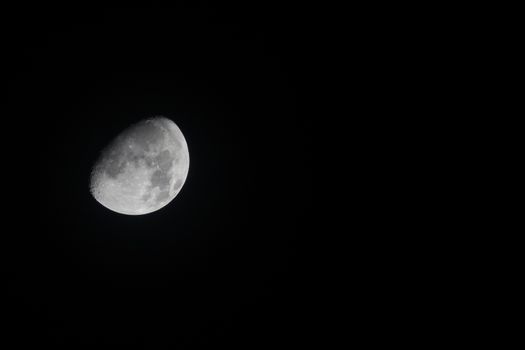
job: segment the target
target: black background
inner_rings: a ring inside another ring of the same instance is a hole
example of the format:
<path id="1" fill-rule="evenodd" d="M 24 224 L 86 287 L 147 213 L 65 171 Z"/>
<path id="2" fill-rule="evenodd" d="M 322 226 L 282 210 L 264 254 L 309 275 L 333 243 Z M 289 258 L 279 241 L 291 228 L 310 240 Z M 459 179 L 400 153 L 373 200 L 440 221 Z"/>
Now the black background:
<path id="1" fill-rule="evenodd" d="M 304 250 L 309 230 L 313 173 L 323 165 L 313 154 L 315 137 L 306 101 L 301 101 L 302 91 L 310 76 L 307 28 L 298 6 L 222 4 L 212 5 L 201 2 L 187 2 L 168 8 L 32 8 L 16 10 L 8 22 L 10 55 L 8 84 L 9 116 L 5 132 L 15 134 L 10 153 L 22 171 L 17 172 L 16 185 L 28 190 L 18 193 L 15 209 L 16 228 L 7 229 L 14 241 L 7 246 L 9 267 L 9 332 L 17 344 L 31 343 L 73 349 L 122 343 L 144 349 L 188 348 L 200 345 L 253 347 L 259 345 L 308 343 L 313 300 L 306 277 L 316 255 Z M 128 216 L 110 212 L 89 195 L 89 171 L 103 146 L 132 122 L 162 114 L 174 120 L 186 137 L 190 153 L 190 174 L 180 194 L 167 207 L 146 216 Z"/>

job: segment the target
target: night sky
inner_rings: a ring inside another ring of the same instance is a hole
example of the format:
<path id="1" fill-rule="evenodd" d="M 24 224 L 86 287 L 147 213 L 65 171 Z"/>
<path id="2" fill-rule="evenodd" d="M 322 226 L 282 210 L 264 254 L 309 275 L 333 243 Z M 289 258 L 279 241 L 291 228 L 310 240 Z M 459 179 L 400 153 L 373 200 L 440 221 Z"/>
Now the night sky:
<path id="1" fill-rule="evenodd" d="M 125 9 L 67 8 L 22 9 L 13 14 L 9 43 L 16 54 L 9 66 L 8 96 L 12 105 L 9 124 L 23 131 L 25 141 L 15 150 L 30 158 L 29 171 L 18 181 L 30 181 L 31 205 L 20 206 L 18 229 L 7 230 L 13 238 L 9 258 L 9 334 L 20 344 L 30 343 L 57 348 L 77 349 L 116 344 L 145 349 L 189 348 L 201 345 L 253 347 L 263 345 L 307 343 L 313 301 L 307 281 L 313 255 L 306 250 L 314 176 L 323 163 L 312 155 L 315 142 L 311 117 L 301 95 L 309 74 L 303 21 L 297 7 L 207 4 L 202 2 L 189 2 L 170 8 L 129 8 Z M 102 148 L 118 133 L 136 121 L 161 114 L 173 120 L 185 135 L 191 156 L 188 179 L 178 196 L 162 210 L 143 216 L 127 216 L 110 211 L 95 201 L 89 192 L 89 173 Z"/>

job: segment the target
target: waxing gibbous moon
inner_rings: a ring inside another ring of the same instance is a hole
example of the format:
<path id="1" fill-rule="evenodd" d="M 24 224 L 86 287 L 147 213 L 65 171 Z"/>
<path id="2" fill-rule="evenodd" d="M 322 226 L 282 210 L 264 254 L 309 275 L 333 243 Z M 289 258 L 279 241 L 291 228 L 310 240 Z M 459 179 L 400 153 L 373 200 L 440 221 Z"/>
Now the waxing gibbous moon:
<path id="1" fill-rule="evenodd" d="M 130 215 L 143 215 L 159 210 L 168 204 L 177 196 L 185 182 L 189 171 L 189 153 L 186 141 L 181 131 L 173 121 L 164 117 L 155 117 L 138 122 L 121 132 L 103 151 L 94 165 L 91 173 L 90 186 L 91 193 L 96 200 L 105 207 L 115 212 Z"/>

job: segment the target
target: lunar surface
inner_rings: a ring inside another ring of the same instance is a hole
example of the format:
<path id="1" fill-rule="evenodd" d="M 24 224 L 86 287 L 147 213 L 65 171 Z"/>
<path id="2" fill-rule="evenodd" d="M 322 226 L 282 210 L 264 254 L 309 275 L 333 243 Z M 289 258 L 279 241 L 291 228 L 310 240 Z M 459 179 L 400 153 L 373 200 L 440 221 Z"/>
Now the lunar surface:
<path id="1" fill-rule="evenodd" d="M 189 169 L 189 154 L 186 141 L 181 131 L 173 121 L 164 117 L 156 117 L 139 122 L 131 126 L 118 135 L 103 151 L 93 167 L 90 184 L 91 193 L 98 202 L 107 208 L 118 213 L 130 215 L 142 215 L 157 211 L 172 201 L 180 191 L 186 180 Z"/>

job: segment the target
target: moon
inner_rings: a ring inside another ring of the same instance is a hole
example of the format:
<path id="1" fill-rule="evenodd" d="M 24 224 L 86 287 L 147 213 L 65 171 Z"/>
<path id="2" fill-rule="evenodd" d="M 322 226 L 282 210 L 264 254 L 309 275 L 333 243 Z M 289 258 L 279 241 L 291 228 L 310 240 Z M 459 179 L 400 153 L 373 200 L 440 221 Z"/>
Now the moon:
<path id="1" fill-rule="evenodd" d="M 161 116 L 143 120 L 129 127 L 123 131 L 102 151 L 100 156 L 93 166 L 90 179 L 90 192 L 95 199 L 105 207 L 115 212 L 128 215 L 142 215 L 154 212 L 162 208 L 172 201 L 180 192 L 186 180 L 189 169 L 189 153 L 186 141 L 179 127 L 170 119 Z"/>

